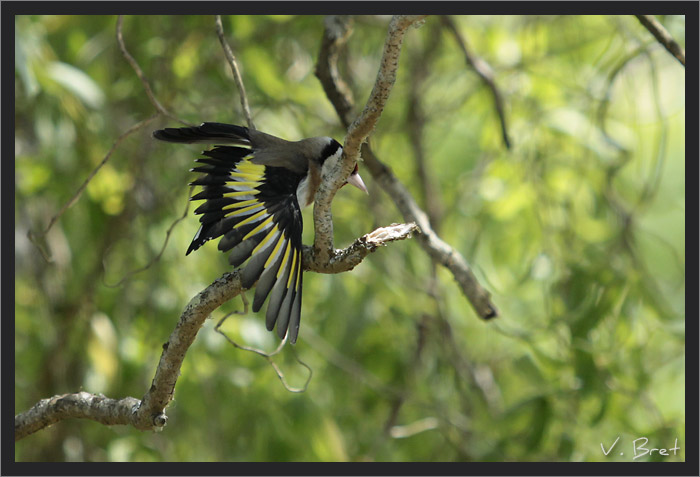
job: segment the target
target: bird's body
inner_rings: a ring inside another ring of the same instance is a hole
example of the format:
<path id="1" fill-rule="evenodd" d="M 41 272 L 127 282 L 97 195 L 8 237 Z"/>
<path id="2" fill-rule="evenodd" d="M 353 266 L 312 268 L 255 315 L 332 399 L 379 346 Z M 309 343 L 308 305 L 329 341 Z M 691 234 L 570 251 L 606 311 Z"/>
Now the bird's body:
<path id="1" fill-rule="evenodd" d="M 205 157 L 196 160 L 201 165 L 191 170 L 204 174 L 190 184 L 202 186 L 203 190 L 191 199 L 206 201 L 194 211 L 200 215 L 200 226 L 187 251 L 187 255 L 211 239 L 222 237 L 218 245 L 219 250 L 229 253 L 229 261 L 235 268 L 248 261 L 241 275 L 242 287 L 248 289 L 257 282 L 252 311 L 257 312 L 270 295 L 265 323 L 269 331 L 276 325 L 278 334 L 282 339 L 288 331 L 290 343 L 295 343 L 298 335 L 301 307 L 302 279 L 302 222 L 301 209 L 311 204 L 321 180 L 323 169 L 340 159 L 343 147 L 331 137 L 318 137 L 292 142 L 258 131 L 239 126 L 218 123 L 205 123 L 197 127 L 158 130 L 153 133 L 155 138 L 169 142 L 218 144 L 212 149 L 202 153 Z M 366 192 L 356 167 L 347 181 Z"/>

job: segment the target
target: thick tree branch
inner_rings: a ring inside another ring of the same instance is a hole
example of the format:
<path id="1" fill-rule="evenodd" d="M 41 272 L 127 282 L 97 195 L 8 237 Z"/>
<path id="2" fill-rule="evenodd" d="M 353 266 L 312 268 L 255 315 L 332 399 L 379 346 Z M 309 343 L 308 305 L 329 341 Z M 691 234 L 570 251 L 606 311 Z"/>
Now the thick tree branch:
<path id="1" fill-rule="evenodd" d="M 111 399 L 101 395 L 96 395 L 85 392 L 60 395 L 41 400 L 29 410 L 15 416 L 15 442 L 37 431 L 68 418 L 84 418 L 96 421 L 106 425 L 129 424 L 134 409 L 139 403 L 138 399 L 131 397 L 127 397 L 120 400 Z"/>
<path id="2" fill-rule="evenodd" d="M 349 246 L 344 249 L 333 251 L 329 258 L 325 261 L 320 258 L 319 254 L 315 254 L 312 247 L 304 246 L 303 255 L 303 266 L 305 270 L 330 274 L 340 273 L 351 270 L 360 263 L 369 254 L 373 252 L 380 246 L 385 246 L 390 242 L 410 238 L 412 233 L 419 230 L 414 222 L 406 224 L 393 224 L 389 226 L 380 228 L 359 238 Z"/>
<path id="3" fill-rule="evenodd" d="M 188 303 L 168 341 L 163 346 L 163 350 L 151 387 L 145 395 L 132 420 L 132 424 L 139 429 L 145 430 L 157 427 L 158 422 L 163 422 L 164 411 L 166 407 L 173 398 L 175 385 L 180 373 L 180 369 L 186 353 L 193 342 L 199 330 L 211 313 L 224 303 L 232 299 L 241 292 L 240 274 L 239 269 L 225 274 L 197 295 Z"/>
<path id="4" fill-rule="evenodd" d="M 426 215 L 417 204 L 410 193 L 387 166 L 382 163 L 374 154 L 368 144 L 362 144 L 362 155 L 365 164 L 374 178 L 381 186 L 382 190 L 390 196 L 406 221 L 416 223 L 420 229 L 419 242 L 427 253 L 437 262 L 449 269 L 453 275 L 478 316 L 484 319 L 488 319 L 498 316 L 497 309 L 490 299 L 490 294 L 479 283 L 468 264 L 461 254 L 439 238 L 432 228 L 429 220 Z M 320 76 L 325 91 L 343 122 L 347 121 L 342 104 L 336 99 L 342 95 L 347 103 L 352 104 L 352 97 L 344 96 L 342 92 L 332 80 L 331 76 Z M 327 27 L 322 41 L 337 44 L 339 38 L 345 38 L 344 32 L 329 32 Z M 322 65 L 332 61 L 334 57 L 319 57 L 317 71 L 327 70 L 334 71 L 336 65 Z M 337 22 L 327 22 L 326 25 L 343 25 L 347 27 L 347 23 Z M 330 45 L 327 51 L 333 51 Z"/>
<path id="5" fill-rule="evenodd" d="M 74 418 L 84 418 L 110 425 L 120 424 L 125 425 L 129 424 L 140 430 L 158 430 L 167 424 L 165 409 L 173 398 L 175 386 L 186 354 L 204 323 L 213 311 L 241 293 L 240 270 L 225 274 L 193 298 L 186 307 L 163 349 L 151 386 L 141 400 L 129 397 L 116 400 L 83 392 L 58 396 L 42 400 L 29 410 L 15 416 L 15 440 L 21 439 L 43 428 L 65 419 Z M 311 255 L 311 247 L 304 247 L 304 269 L 321 273 L 340 273 L 350 270 L 360 263 L 368 254 L 393 241 L 407 239 L 417 228 L 415 224 L 394 224 L 378 229 L 359 238 L 347 248 L 335 251 L 326 264 Z"/>
<path id="6" fill-rule="evenodd" d="M 656 18 L 652 15 L 635 15 L 640 22 L 684 67 L 685 65 L 685 50 L 674 40 L 670 34 Z"/>
<path id="7" fill-rule="evenodd" d="M 30 410 L 15 417 L 16 441 L 60 420 L 76 417 L 90 419 L 109 424 L 130 424 L 139 430 L 158 430 L 167 424 L 165 409 L 173 398 L 175 387 L 185 355 L 205 321 L 215 309 L 241 293 L 240 269 L 225 274 L 193 298 L 186 307 L 163 349 L 151 386 L 140 401 L 130 397 L 118 401 L 87 393 L 58 396 L 41 401 Z M 330 200 L 349 174 L 357 158 L 360 145 L 371 132 L 383 109 L 396 76 L 401 43 L 406 29 L 422 17 L 397 16 L 392 20 L 378 79 L 365 111 L 356 122 L 349 135 L 351 155 L 344 158 L 334 172 L 323 179 L 326 194 L 321 196 L 321 202 L 328 200 L 328 218 L 330 222 Z M 408 238 L 417 228 L 415 223 L 392 225 L 380 228 L 359 238 L 347 248 L 340 250 L 332 249 L 332 224 L 330 228 L 330 247 L 325 254 L 314 253 L 314 248 L 305 246 L 303 269 L 323 273 L 338 273 L 351 270 L 369 254 L 387 243 Z M 139 74 L 151 98 L 155 100 L 142 74 Z M 122 47 L 120 17 L 118 24 L 118 38 Z M 159 105 L 157 101 L 153 104 L 164 114 Z M 137 75 L 140 69 L 135 65 Z"/>
<path id="8" fill-rule="evenodd" d="M 340 76 L 337 65 L 340 50 L 345 44 L 352 32 L 352 18 L 348 16 L 329 15 L 324 18 L 324 32 L 319 53 L 319 58 L 315 70 L 315 74 L 322 84 L 333 84 L 335 88 L 326 92 L 340 117 L 344 127 L 348 128 L 352 120 L 352 112 L 354 105 L 352 91 Z"/>
<path id="9" fill-rule="evenodd" d="M 350 126 L 343 149 L 343 156 L 333 169 L 323 178 L 315 197 L 314 212 L 315 237 L 313 251 L 321 263 L 328 263 L 334 254 L 331 203 L 335 194 L 350 174 L 359 156 L 360 147 L 373 130 L 384 108 L 396 78 L 401 47 L 407 29 L 415 23 L 423 19 L 426 15 L 395 15 L 391 20 L 376 81 L 365 108 Z M 336 43 L 342 40 L 343 35 L 336 37 Z M 328 71 L 334 71 L 331 67 Z"/>
<path id="10" fill-rule="evenodd" d="M 363 156 L 367 167 L 371 172 L 374 179 L 378 182 L 382 189 L 390 195 L 406 220 L 417 224 L 420 230 L 417 239 L 431 258 L 448 269 L 452 274 L 477 314 L 483 319 L 491 319 L 498 315 L 497 309 L 490 299 L 490 294 L 479 283 L 468 264 L 462 255 L 445 242 L 435 233 L 425 212 L 420 208 L 411 194 L 392 172 L 390 168 L 380 162 L 374 155 L 369 148 L 363 148 Z"/>
<path id="11" fill-rule="evenodd" d="M 216 15 L 216 32 L 225 54 L 227 61 L 229 64 L 236 84 L 239 91 L 241 106 L 249 128 L 252 129 L 256 129 L 252 118 L 246 92 L 236 59 L 231 48 L 225 38 L 221 19 L 220 15 Z"/>

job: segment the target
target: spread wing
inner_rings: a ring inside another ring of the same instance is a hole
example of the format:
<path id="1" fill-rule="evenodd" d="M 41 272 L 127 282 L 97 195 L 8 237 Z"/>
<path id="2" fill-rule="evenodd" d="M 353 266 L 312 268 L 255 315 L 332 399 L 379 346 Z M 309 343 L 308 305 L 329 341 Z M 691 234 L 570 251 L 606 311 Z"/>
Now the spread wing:
<path id="1" fill-rule="evenodd" d="M 210 131 L 199 128 L 166 129 L 153 133 L 156 138 L 173 142 L 207 142 L 209 133 L 217 140 L 226 139 L 237 146 L 218 146 L 202 153 L 205 157 L 195 160 L 200 164 L 191 170 L 203 174 L 190 184 L 204 187 L 192 200 L 205 200 L 194 212 L 200 216 L 201 225 L 187 251 L 187 255 L 209 240 L 221 237 L 218 246 L 219 250 L 229 253 L 229 261 L 235 268 L 248 261 L 241 275 L 243 288 L 250 288 L 257 282 L 253 303 L 253 311 L 258 312 L 269 295 L 266 317 L 267 330 L 272 331 L 276 324 L 278 336 L 283 339 L 288 330 L 290 343 L 296 343 L 300 320 L 302 285 L 301 251 L 302 217 L 295 191 L 303 176 L 284 168 L 254 163 L 255 152 L 250 145 L 245 127 L 218 125 Z"/>

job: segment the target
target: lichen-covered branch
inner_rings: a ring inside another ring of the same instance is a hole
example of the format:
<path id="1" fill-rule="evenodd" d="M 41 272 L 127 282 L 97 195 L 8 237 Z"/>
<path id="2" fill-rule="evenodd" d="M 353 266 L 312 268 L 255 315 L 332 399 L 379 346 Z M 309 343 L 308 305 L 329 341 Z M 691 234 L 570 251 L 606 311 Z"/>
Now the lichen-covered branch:
<path id="1" fill-rule="evenodd" d="M 685 51 L 673 38 L 670 34 L 656 18 L 652 15 L 635 15 L 643 26 L 685 67 Z"/>
<path id="2" fill-rule="evenodd" d="M 420 230 L 417 237 L 424 250 L 437 262 L 449 269 L 478 316 L 484 319 L 488 319 L 498 316 L 497 307 L 491 302 L 489 292 L 481 286 L 464 257 L 438 236 L 433 229 L 427 216 L 417 204 L 410 193 L 387 166 L 382 163 L 374 154 L 368 144 L 364 143 L 361 148 L 364 164 L 381 187 L 392 199 L 402 214 L 405 221 L 416 223 Z M 352 98 L 344 95 L 333 80 L 332 76 L 319 76 L 325 91 L 343 122 L 347 119 L 344 110 L 338 98 L 342 96 L 344 101 L 352 105 Z M 327 22 L 323 42 L 339 44 L 339 39 L 344 38 L 349 29 L 347 23 L 337 22 Z M 330 64 L 324 65 L 322 63 L 332 63 L 335 57 L 319 57 L 317 70 L 335 70 L 335 66 Z M 346 28 L 345 32 L 329 32 L 328 24 Z M 330 44 L 327 50 L 321 51 L 332 51 Z"/>
<path id="3" fill-rule="evenodd" d="M 106 425 L 129 424 L 134 409 L 139 403 L 139 399 L 128 397 L 118 400 L 107 398 L 102 395 L 97 395 L 84 392 L 79 392 L 72 394 L 64 394 L 41 400 L 30 409 L 15 416 L 15 442 L 53 424 L 68 418 L 81 418 L 93 420 Z"/>
<path id="4" fill-rule="evenodd" d="M 323 178 L 315 197 L 314 214 L 315 235 L 313 252 L 321 263 L 328 263 L 333 253 L 333 230 L 331 208 L 331 203 L 335 194 L 350 174 L 359 156 L 360 147 L 373 130 L 385 106 L 396 78 L 401 47 L 407 29 L 415 23 L 423 19 L 426 15 L 396 15 L 391 19 L 375 84 L 365 107 L 362 112 L 349 127 L 343 148 L 343 156 L 334 168 Z M 342 41 L 342 35 L 335 40 Z M 327 75 L 332 81 L 334 75 Z"/>
<path id="5" fill-rule="evenodd" d="M 407 239 L 418 229 L 415 223 L 406 224 L 392 224 L 386 227 L 382 227 L 357 239 L 349 246 L 343 249 L 333 251 L 327 261 L 321 260 L 319 255 L 314 253 L 312 247 L 305 246 L 303 253 L 303 266 L 305 270 L 330 274 L 340 273 L 351 270 L 363 261 L 365 257 L 381 246 L 385 246 L 390 242 Z"/>
<path id="6" fill-rule="evenodd" d="M 235 270 L 222 276 L 193 298 L 186 307 L 163 349 L 151 386 L 140 401 L 130 397 L 118 400 L 84 392 L 57 396 L 41 400 L 29 410 L 15 416 L 15 440 L 21 439 L 43 428 L 65 419 L 74 418 L 86 418 L 109 425 L 131 425 L 140 430 L 158 430 L 167 424 L 165 409 L 173 398 L 175 386 L 186 354 L 204 323 L 213 311 L 241 293 L 240 270 Z M 359 238 L 347 248 L 334 251 L 329 261 L 324 263 L 311 254 L 311 247 L 304 247 L 304 269 L 320 273 L 340 273 L 353 269 L 370 253 L 392 241 L 407 239 L 417 228 L 415 224 L 393 224 L 378 229 Z"/>
<path id="7" fill-rule="evenodd" d="M 185 356 L 200 329 L 209 315 L 221 305 L 237 296 L 241 291 L 240 274 L 239 270 L 235 270 L 222 276 L 193 298 L 187 305 L 169 339 L 163 346 L 163 351 L 150 388 L 144 396 L 140 405 L 136 411 L 132 424 L 137 428 L 145 430 L 157 427 L 157 422 L 163 422 L 164 411 L 166 407 L 173 398 L 175 385 L 180 374 L 180 369 Z"/>

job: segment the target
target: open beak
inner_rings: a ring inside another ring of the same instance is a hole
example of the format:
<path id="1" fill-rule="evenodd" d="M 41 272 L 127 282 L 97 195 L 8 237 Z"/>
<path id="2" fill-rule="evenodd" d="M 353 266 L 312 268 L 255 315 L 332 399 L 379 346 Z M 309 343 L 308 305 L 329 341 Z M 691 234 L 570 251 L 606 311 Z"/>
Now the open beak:
<path id="1" fill-rule="evenodd" d="M 362 179 L 359 174 L 360 173 L 354 172 L 349 176 L 347 182 L 350 184 L 356 187 L 367 194 L 368 194 L 368 191 Z"/>

